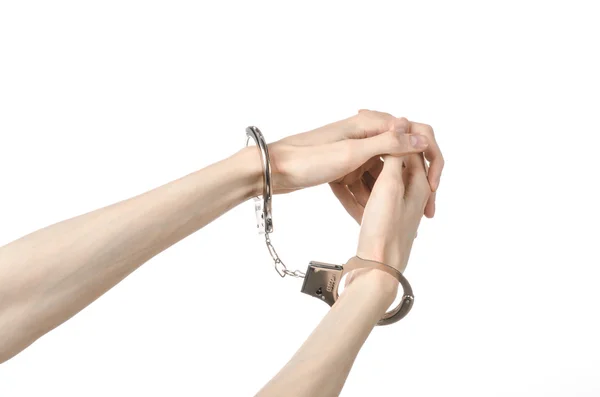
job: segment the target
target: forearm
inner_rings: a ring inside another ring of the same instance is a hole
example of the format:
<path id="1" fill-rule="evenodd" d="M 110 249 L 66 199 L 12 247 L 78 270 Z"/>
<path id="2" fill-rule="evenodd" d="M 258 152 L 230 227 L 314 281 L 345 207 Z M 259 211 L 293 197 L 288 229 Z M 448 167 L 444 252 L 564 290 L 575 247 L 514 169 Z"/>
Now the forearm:
<path id="1" fill-rule="evenodd" d="M 260 162 L 257 153 L 244 150 L 227 159 L 141 195 L 89 213 L 46 227 L 0 248 L 0 363 L 13 356 L 44 334 L 64 322 L 119 282 L 142 264 L 165 249 L 199 229 L 233 207 L 251 197 L 261 185 Z"/>
<path id="2" fill-rule="evenodd" d="M 290 396 L 338 396 L 358 353 L 374 326 L 392 303 L 397 291 L 397 281 L 385 273 L 375 270 L 370 270 L 357 278 L 349 285 L 329 312 L 294 356 L 278 374 L 257 394 L 262 397 L 283 395 Z"/>

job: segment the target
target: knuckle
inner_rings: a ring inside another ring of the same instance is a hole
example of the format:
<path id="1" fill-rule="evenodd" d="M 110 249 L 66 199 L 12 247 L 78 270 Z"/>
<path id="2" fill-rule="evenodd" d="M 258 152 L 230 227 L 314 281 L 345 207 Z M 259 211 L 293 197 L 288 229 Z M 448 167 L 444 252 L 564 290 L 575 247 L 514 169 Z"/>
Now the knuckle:
<path id="1" fill-rule="evenodd" d="M 434 158 L 432 158 L 430 162 L 430 166 L 432 166 L 438 171 L 443 169 L 445 165 L 445 160 L 442 155 L 440 151 L 439 153 L 436 154 Z"/>
<path id="2" fill-rule="evenodd" d="M 408 127 L 410 124 L 409 120 L 405 117 L 399 117 L 398 119 L 398 123 L 401 125 Z"/>
<path id="3" fill-rule="evenodd" d="M 394 131 L 389 131 L 384 134 L 387 134 L 387 140 L 389 141 L 390 153 L 399 153 L 407 151 L 409 147 L 407 143 L 407 137 Z"/>
<path id="4" fill-rule="evenodd" d="M 364 138 L 371 136 L 376 132 L 379 133 L 386 131 L 394 118 L 391 114 L 370 110 L 362 110 L 354 116 L 354 120 L 358 128 L 359 132 L 357 135 Z"/>
<path id="5" fill-rule="evenodd" d="M 386 118 L 386 119 L 394 117 L 390 114 L 385 112 L 375 111 L 370 111 L 370 114 L 374 117 Z"/>
<path id="6" fill-rule="evenodd" d="M 423 127 L 422 127 L 425 134 L 427 134 L 431 136 L 434 136 L 434 131 L 431 125 L 425 124 L 423 124 Z"/>
<path id="7" fill-rule="evenodd" d="M 411 129 L 411 125 L 410 121 L 407 118 L 403 117 L 399 117 L 401 118 L 397 118 L 395 124 L 396 128 L 406 132 L 407 133 L 409 133 Z"/>

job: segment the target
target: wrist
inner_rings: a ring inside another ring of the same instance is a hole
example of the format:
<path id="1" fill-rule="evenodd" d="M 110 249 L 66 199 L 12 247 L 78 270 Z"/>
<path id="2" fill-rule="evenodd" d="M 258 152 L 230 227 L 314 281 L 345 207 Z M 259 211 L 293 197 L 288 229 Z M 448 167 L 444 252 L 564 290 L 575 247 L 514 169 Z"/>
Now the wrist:
<path id="1" fill-rule="evenodd" d="M 239 172 L 245 189 L 246 195 L 245 199 L 258 196 L 263 194 L 264 182 L 264 178 L 259 148 L 251 146 L 242 149 L 232 156 L 233 161 L 236 163 L 235 172 Z"/>
<path id="2" fill-rule="evenodd" d="M 386 247 L 386 244 L 382 238 L 381 243 L 377 243 L 377 240 L 374 240 L 369 243 L 367 247 L 359 243 L 356 255 L 361 258 L 383 263 L 396 269 L 403 273 L 407 265 L 408 258 L 403 252 L 410 252 L 410 247 L 404 249 L 396 246 L 393 250 L 391 247 Z"/>
<path id="3" fill-rule="evenodd" d="M 346 287 L 349 291 L 351 289 L 358 290 L 361 295 L 367 297 L 372 297 L 381 300 L 389 306 L 393 301 L 397 295 L 399 284 L 395 278 L 389 274 L 376 269 L 357 269 L 347 275 Z"/>

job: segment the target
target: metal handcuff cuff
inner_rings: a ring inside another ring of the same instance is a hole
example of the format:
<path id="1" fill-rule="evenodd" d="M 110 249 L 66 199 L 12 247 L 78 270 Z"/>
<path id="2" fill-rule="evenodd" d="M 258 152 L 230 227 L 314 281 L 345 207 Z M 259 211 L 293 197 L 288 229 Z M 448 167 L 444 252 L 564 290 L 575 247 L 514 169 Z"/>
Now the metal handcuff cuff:
<path id="1" fill-rule="evenodd" d="M 260 152 L 264 177 L 263 195 L 254 197 L 254 205 L 257 222 L 257 228 L 260 234 L 264 234 L 266 245 L 271 256 L 274 261 L 275 269 L 281 277 L 290 276 L 304 279 L 301 292 L 322 300 L 330 306 L 334 305 L 339 296 L 338 289 L 340 282 L 347 273 L 362 268 L 374 268 L 385 272 L 396 278 L 403 288 L 404 292 L 400 303 L 392 310 L 388 312 L 378 321 L 377 325 L 386 325 L 394 323 L 406 316 L 411 309 L 414 301 L 414 297 L 411 286 L 401 272 L 390 266 L 379 262 L 363 259 L 356 256 L 352 258 L 343 266 L 311 261 L 305 273 L 299 270 L 292 271 L 287 268 L 277 253 L 270 239 L 270 235 L 273 231 L 272 206 L 272 188 L 271 167 L 267 144 L 260 130 L 256 127 L 252 126 L 246 128 L 247 141 L 246 146 L 250 144 L 250 139 L 254 140 Z"/>

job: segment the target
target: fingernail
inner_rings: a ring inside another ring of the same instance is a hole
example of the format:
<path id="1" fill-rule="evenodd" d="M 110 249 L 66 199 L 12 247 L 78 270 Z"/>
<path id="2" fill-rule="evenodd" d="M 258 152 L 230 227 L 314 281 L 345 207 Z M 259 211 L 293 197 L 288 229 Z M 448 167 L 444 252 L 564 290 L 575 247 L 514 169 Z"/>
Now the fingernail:
<path id="1" fill-rule="evenodd" d="M 410 138 L 410 145 L 416 149 L 422 149 L 426 148 L 428 144 L 426 139 L 424 136 L 418 135 L 411 135 Z"/>

